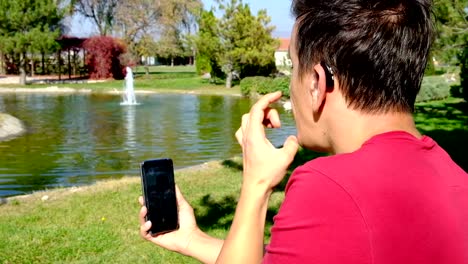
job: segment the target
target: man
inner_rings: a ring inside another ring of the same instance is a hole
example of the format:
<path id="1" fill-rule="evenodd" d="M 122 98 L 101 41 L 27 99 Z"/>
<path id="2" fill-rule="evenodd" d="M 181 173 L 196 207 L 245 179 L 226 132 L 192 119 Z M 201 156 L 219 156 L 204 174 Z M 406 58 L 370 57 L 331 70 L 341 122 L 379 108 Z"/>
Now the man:
<path id="1" fill-rule="evenodd" d="M 243 149 L 243 183 L 233 222 L 226 240 L 214 239 L 201 232 L 196 225 L 192 210 L 177 189 L 180 215 L 180 231 L 152 238 L 147 232 L 152 224 L 144 221 L 146 207 L 142 208 L 140 215 L 142 236 L 161 246 L 209 263 L 310 263 L 468 263 L 468 175 L 431 139 L 420 134 L 416 128 L 412 115 L 415 99 L 420 87 L 433 34 L 429 0 L 397 1 L 353 0 L 340 1 L 293 0 L 292 9 L 296 18 L 290 50 L 293 67 L 291 86 L 291 97 L 298 134 L 287 139 L 283 148 L 277 149 L 266 139 L 263 125 L 274 128 L 280 127 L 279 114 L 268 106 L 282 97 L 280 93 L 269 94 L 259 100 L 242 119 L 242 124 L 236 136 Z M 329 152 L 335 155 L 313 160 L 296 169 L 288 182 L 285 199 L 274 221 L 271 239 L 264 255 L 263 240 L 267 203 L 273 187 L 281 181 L 299 146 L 315 150 Z"/>

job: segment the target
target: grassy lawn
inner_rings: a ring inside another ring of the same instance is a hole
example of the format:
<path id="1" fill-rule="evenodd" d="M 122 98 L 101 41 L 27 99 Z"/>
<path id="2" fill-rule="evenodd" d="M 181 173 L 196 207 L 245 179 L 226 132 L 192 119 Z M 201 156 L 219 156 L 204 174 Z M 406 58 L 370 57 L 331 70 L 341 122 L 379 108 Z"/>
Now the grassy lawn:
<path id="1" fill-rule="evenodd" d="M 8 204 L 0 206 L 0 263 L 174 263 L 197 263 L 190 259 L 158 248 L 150 243 L 143 241 L 139 236 L 137 215 L 139 208 L 137 198 L 141 192 L 139 177 L 130 177 L 115 181 L 100 182 L 92 186 L 75 189 L 66 189 L 34 194 L 30 196 L 13 198 Z M 176 172 L 176 180 L 188 200 L 194 206 L 200 228 L 217 237 L 225 237 L 232 219 L 241 182 L 241 174 L 242 166 L 239 159 L 230 159 L 225 161 L 208 163 L 194 169 Z M 415 116 L 418 128 L 424 133 L 436 139 L 464 169 L 468 171 L 468 158 L 463 147 L 468 146 L 468 109 L 466 103 L 459 99 L 448 100 L 418 104 Z M 282 186 L 273 194 L 268 213 L 266 241 L 268 239 L 273 216 L 277 211 L 284 195 Z M 292 168 L 316 156 L 315 153 L 301 151 L 297 157 Z M 48 195 L 48 200 L 42 201 L 43 195 Z"/>
<path id="2" fill-rule="evenodd" d="M 240 89 L 238 86 L 231 89 L 225 89 L 224 84 L 214 84 L 197 75 L 193 66 L 177 66 L 173 67 L 165 66 L 155 66 L 149 67 L 149 74 L 146 74 L 144 67 L 140 66 L 134 69 L 134 84 L 135 90 L 143 90 L 168 93 L 169 92 L 183 93 L 192 92 L 203 94 L 240 94 Z M 89 83 L 75 83 L 53 84 L 42 84 L 32 83 L 27 85 L 26 88 L 44 88 L 52 86 L 56 86 L 60 88 L 89 89 L 95 92 L 123 91 L 124 87 L 124 80 L 108 80 L 103 82 Z M 1 84 L 0 88 L 20 88 L 25 87 L 15 84 Z M 66 80 L 66 76 L 63 78 Z"/>
<path id="3" fill-rule="evenodd" d="M 466 154 L 466 148 L 468 145 L 468 104 L 461 99 L 449 98 L 450 99 L 424 103 L 418 103 L 416 106 L 415 120 L 418 128 L 422 133 L 431 137 L 438 142 L 465 171 L 468 171 L 468 157 Z"/>

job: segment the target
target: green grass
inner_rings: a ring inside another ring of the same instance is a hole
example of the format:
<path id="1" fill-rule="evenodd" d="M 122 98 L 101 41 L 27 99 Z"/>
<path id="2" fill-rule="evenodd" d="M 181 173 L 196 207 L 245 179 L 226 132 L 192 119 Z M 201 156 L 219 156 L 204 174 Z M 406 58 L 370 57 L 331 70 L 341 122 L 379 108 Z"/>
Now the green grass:
<path id="1" fill-rule="evenodd" d="M 120 181 L 104 182 L 75 191 L 68 189 L 48 192 L 49 200 L 42 202 L 41 197 L 46 193 L 39 193 L 26 198 L 17 198 L 7 205 L 0 207 L 0 235 L 2 239 L 0 246 L 0 263 L 111 263 L 197 263 L 187 258 L 161 249 L 154 245 L 144 241 L 139 237 L 138 230 L 139 225 L 137 217 L 139 209 L 137 198 L 141 192 L 139 178 L 128 178 Z M 176 180 L 184 192 L 187 198 L 195 207 L 200 226 L 213 235 L 223 237 L 231 220 L 241 179 L 239 170 L 219 163 L 212 163 L 205 166 L 203 170 L 183 171 L 176 172 Z"/>
<path id="2" fill-rule="evenodd" d="M 0 206 L 0 263 L 179 263 L 198 263 L 193 260 L 177 254 L 163 250 L 152 244 L 142 240 L 138 234 L 139 223 L 137 217 L 139 206 L 136 198 L 142 193 L 138 176 L 115 181 L 100 182 L 92 186 L 75 189 L 64 189 L 34 194 L 30 196 L 13 198 L 8 204 Z M 241 183 L 241 174 L 242 166 L 239 158 L 216 162 L 212 162 L 193 169 L 176 172 L 176 180 L 188 200 L 194 207 L 198 222 L 201 228 L 212 235 L 222 238 L 226 235 L 232 220 Z M 468 158 L 463 147 L 468 146 L 468 104 L 461 100 L 452 98 L 448 100 L 417 104 L 415 118 L 419 129 L 439 142 L 464 169 L 468 171 Z M 285 180 L 272 196 L 268 212 L 266 242 L 269 238 L 269 230 L 272 224 L 272 217 L 276 214 L 284 195 L 283 191 Z M 291 169 L 317 156 L 315 152 L 301 151 L 297 156 Z M 42 201 L 41 197 L 47 193 L 49 200 Z"/>
<path id="3" fill-rule="evenodd" d="M 415 120 L 418 128 L 422 133 L 431 137 L 438 142 L 465 171 L 468 171 L 468 157 L 466 154 L 466 146 L 468 146 L 468 104 L 462 99 L 449 98 L 445 100 L 423 103 L 418 103 L 416 106 Z"/>
<path id="4" fill-rule="evenodd" d="M 136 68 L 134 75 L 134 86 L 136 90 L 142 90 L 166 93 L 183 93 L 212 94 L 225 94 L 240 95 L 240 89 L 238 86 L 231 89 L 226 89 L 223 85 L 210 83 L 210 82 L 197 75 L 193 66 L 177 66 L 173 67 L 165 66 L 153 66 L 149 67 L 149 74 L 146 74 L 144 67 L 140 66 Z M 26 88 L 46 88 L 52 86 L 56 86 L 60 88 L 89 89 L 96 93 L 115 91 L 122 91 L 124 88 L 124 80 L 108 80 L 103 82 L 89 83 L 75 83 L 53 84 L 42 84 L 32 83 L 27 85 Z M 23 88 L 23 86 L 16 84 L 2 84 L 0 88 Z M 65 75 L 64 80 L 67 80 Z"/>

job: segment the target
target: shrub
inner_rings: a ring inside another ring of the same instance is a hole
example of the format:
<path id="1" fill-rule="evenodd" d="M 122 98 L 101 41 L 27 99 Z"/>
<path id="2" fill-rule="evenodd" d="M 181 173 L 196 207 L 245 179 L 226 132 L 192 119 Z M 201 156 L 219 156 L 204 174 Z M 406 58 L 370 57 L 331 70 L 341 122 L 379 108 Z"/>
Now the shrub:
<path id="1" fill-rule="evenodd" d="M 256 88 L 254 87 L 256 80 L 255 82 L 256 77 L 247 77 L 243 79 L 242 79 L 240 83 L 240 87 L 241 93 L 242 95 L 247 97 L 254 93 L 256 90 Z"/>
<path id="2" fill-rule="evenodd" d="M 462 53 L 460 57 L 461 70 L 460 74 L 461 88 L 463 93 L 463 97 L 468 103 L 468 45 L 467 45 Z"/>
<path id="3" fill-rule="evenodd" d="M 422 102 L 435 100 L 444 99 L 449 97 L 451 93 L 451 89 L 450 85 L 443 77 L 439 76 L 426 76 L 423 80 L 421 89 L 416 99 L 417 102 Z"/>
<path id="4" fill-rule="evenodd" d="M 290 77 L 285 76 L 283 77 L 278 77 L 274 79 L 273 78 L 272 87 L 274 87 L 275 91 L 279 90 L 282 91 L 283 96 L 288 97 L 289 99 L 290 95 L 290 89 L 289 91 L 290 85 Z"/>
<path id="5" fill-rule="evenodd" d="M 111 37 L 103 36 L 99 36 L 90 38 L 84 42 L 83 46 L 86 51 L 86 63 L 90 77 L 93 79 L 104 79 L 109 78 L 120 79 L 124 79 L 124 68 L 120 61 L 120 56 L 126 52 L 126 46 L 120 41 Z"/>
<path id="6" fill-rule="evenodd" d="M 279 77 L 275 78 L 267 77 L 257 76 L 255 77 L 247 77 L 241 80 L 240 84 L 241 92 L 243 96 L 252 96 L 257 94 L 261 95 L 277 91 L 282 91 L 284 97 L 289 97 L 289 87 L 290 77 Z"/>
<path id="7" fill-rule="evenodd" d="M 240 85 L 241 92 L 243 96 L 248 96 L 261 95 L 277 91 L 282 91 L 284 97 L 289 97 L 290 95 L 289 91 L 290 81 L 290 77 L 286 76 L 273 78 L 257 76 L 255 77 L 247 77 L 241 80 Z M 421 90 L 417 97 L 416 102 L 422 102 L 443 99 L 450 97 L 452 88 L 443 76 L 428 76 L 423 79 Z"/>
<path id="8" fill-rule="evenodd" d="M 201 55 L 197 55 L 196 60 L 196 71 L 198 75 L 202 75 L 206 73 L 211 73 L 212 69 L 209 57 Z"/>
<path id="9" fill-rule="evenodd" d="M 430 56 L 428 61 L 427 62 L 426 68 L 425 71 L 425 75 L 429 76 L 432 75 L 436 75 L 436 71 L 434 63 L 431 58 L 431 56 Z"/>

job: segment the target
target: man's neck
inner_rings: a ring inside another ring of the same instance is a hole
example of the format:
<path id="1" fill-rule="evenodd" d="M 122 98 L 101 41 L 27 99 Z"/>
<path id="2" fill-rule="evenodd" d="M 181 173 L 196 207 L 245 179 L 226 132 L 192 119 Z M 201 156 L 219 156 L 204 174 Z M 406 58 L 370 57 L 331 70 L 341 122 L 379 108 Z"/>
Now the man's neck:
<path id="1" fill-rule="evenodd" d="M 370 114 L 364 114 L 358 111 L 350 110 L 340 115 L 338 122 L 333 122 L 333 124 L 329 129 L 332 150 L 335 154 L 342 153 L 349 153 L 357 150 L 367 141 L 374 136 L 388 132 L 395 131 L 404 131 L 420 139 L 422 136 L 416 128 L 412 114 L 408 113 L 402 113 Z"/>

